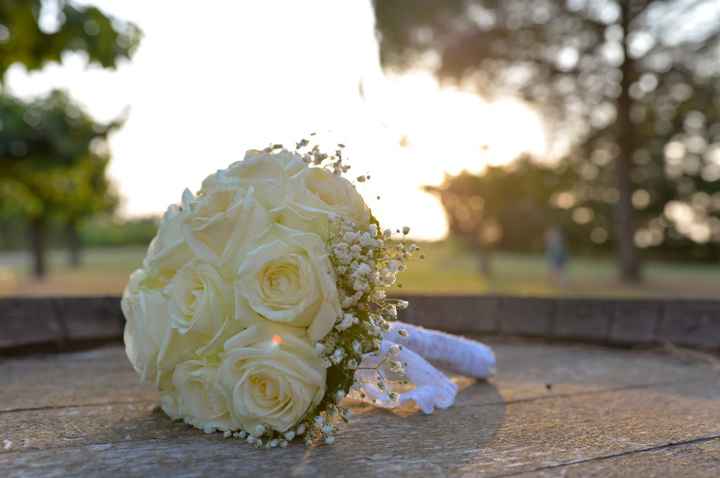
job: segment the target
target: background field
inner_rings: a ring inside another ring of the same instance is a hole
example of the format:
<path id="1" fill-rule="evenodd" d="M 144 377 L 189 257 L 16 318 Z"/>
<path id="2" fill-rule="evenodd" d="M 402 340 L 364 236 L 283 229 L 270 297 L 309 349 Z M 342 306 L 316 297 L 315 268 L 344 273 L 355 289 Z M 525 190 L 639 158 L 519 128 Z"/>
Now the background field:
<path id="1" fill-rule="evenodd" d="M 493 263 L 494 273 L 492 279 L 486 279 L 478 273 L 478 261 L 474 255 L 451 241 L 421 244 L 425 259 L 414 259 L 409 265 L 409 270 L 401 276 L 402 291 L 443 294 L 462 293 L 491 293 L 529 295 L 636 297 L 720 297 L 720 267 L 715 264 L 649 263 L 646 268 L 646 282 L 637 286 L 622 285 L 617 281 L 615 266 L 611 258 L 573 258 L 564 284 L 553 282 L 548 275 L 543 257 L 539 256 L 504 253 L 497 254 Z M 51 272 L 48 279 L 39 282 L 31 280 L 27 272 L 27 262 L 23 253 L 0 253 L 0 295 L 44 295 L 51 294 L 74 295 L 120 294 L 130 272 L 140 265 L 145 251 L 140 247 L 127 248 L 91 249 L 86 252 L 84 266 L 75 270 L 65 267 L 65 251 L 53 251 L 50 256 Z"/>

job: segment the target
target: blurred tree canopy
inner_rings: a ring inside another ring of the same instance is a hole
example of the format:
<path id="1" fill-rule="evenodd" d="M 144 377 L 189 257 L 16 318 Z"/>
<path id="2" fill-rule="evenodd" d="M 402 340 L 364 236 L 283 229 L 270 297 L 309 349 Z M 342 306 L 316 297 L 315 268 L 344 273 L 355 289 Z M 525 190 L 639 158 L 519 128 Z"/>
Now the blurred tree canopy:
<path id="1" fill-rule="evenodd" d="M 548 207 L 555 199 L 557 191 L 568 190 L 575 181 L 572 169 L 566 168 L 560 173 L 553 167 L 536 163 L 528 157 L 523 157 L 509 166 L 490 166 L 481 176 L 464 172 L 456 176 L 448 176 L 441 187 L 426 187 L 428 191 L 438 194 L 448 214 L 450 231 L 455 235 L 462 237 L 481 248 L 491 249 L 501 243 L 505 248 L 517 250 L 542 250 L 544 231 L 549 227 L 565 221 L 564 215 L 555 208 Z"/>
<path id="2" fill-rule="evenodd" d="M 46 97 L 36 101 L 28 101 L 8 95 L 0 95 L 0 117 L 2 124 L 0 131 L 0 177 L 15 174 L 18 170 L 18 163 L 23 162 L 23 167 L 38 170 L 69 167 L 85 156 L 93 140 L 106 137 L 110 131 L 120 126 L 121 121 L 104 124 L 97 123 L 63 92 L 56 89 Z"/>
<path id="3" fill-rule="evenodd" d="M 35 260 L 34 273 L 41 277 L 45 272 L 45 253 L 47 228 L 49 220 L 58 219 L 74 229 L 68 233 L 74 234 L 79 220 L 97 213 L 113 210 L 118 200 L 106 175 L 110 157 L 106 141 L 108 133 L 121 125 L 120 121 L 104 124 L 96 122 L 63 92 L 56 90 L 46 96 L 34 100 L 24 101 L 16 98 L 0 97 L 0 117 L 6 125 L 27 124 L 17 130 L 9 126 L 0 133 L 0 202 L 6 217 L 25 217 L 30 225 L 30 233 Z M 18 156 L 25 159 L 18 162 Z"/>
<path id="4" fill-rule="evenodd" d="M 37 70 L 52 62 L 61 63 L 66 53 L 79 53 L 85 55 L 87 63 L 113 69 L 122 60 L 132 56 L 141 38 L 141 32 L 134 24 L 117 19 L 92 6 L 80 6 L 68 0 L 7 0 L 0 3 L 0 221 L 5 229 L 20 222 L 28 222 L 34 262 L 33 269 L 35 276 L 42 277 L 46 272 L 46 254 L 48 222 L 58 221 L 66 225 L 71 264 L 77 265 L 80 261 L 78 227 L 80 221 L 97 213 L 115 210 L 118 200 L 107 176 L 110 153 L 107 144 L 107 135 L 124 123 L 122 118 L 105 124 L 96 121 L 65 93 L 57 90 L 33 101 L 14 97 L 4 84 L 5 75 L 13 64 L 22 64 L 28 71 Z"/>
<path id="5" fill-rule="evenodd" d="M 99 65 L 105 68 L 115 68 L 119 60 L 129 59 L 139 43 L 141 35 L 140 31 L 134 24 L 122 21 L 106 14 L 94 6 L 80 6 L 66 0 L 3 0 L 0 4 L 0 78 L 3 78 L 9 67 L 16 63 L 22 64 L 29 70 L 38 70 L 50 62 L 61 62 L 64 54 L 70 52 L 79 52 L 85 54 L 89 63 Z"/>
<path id="6" fill-rule="evenodd" d="M 378 0 L 374 2 L 382 63 L 387 68 L 432 68 L 440 78 L 451 80 L 485 95 L 512 93 L 539 107 L 553 128 L 553 152 L 577 172 L 580 179 L 566 198 L 577 208 L 591 208 L 596 239 L 603 229 L 617 252 L 622 279 L 639 280 L 640 266 L 636 247 L 663 247 L 688 241 L 702 245 L 720 242 L 720 198 L 717 194 L 720 171 L 720 97 L 717 90 L 720 68 L 720 2 L 711 0 L 471 0 Z"/>
<path id="7" fill-rule="evenodd" d="M 439 196 L 448 217 L 450 234 L 461 239 L 479 252 L 482 272 L 487 276 L 491 275 L 491 256 L 495 249 L 542 252 L 545 231 L 550 227 L 562 224 L 572 227 L 572 222 L 567 221 L 568 216 L 559 206 L 549 207 L 551 203 L 556 202 L 557 192 L 570 189 L 576 180 L 572 168 L 559 169 L 538 163 L 525 156 L 507 166 L 489 166 L 481 176 L 463 172 L 456 176 L 448 176 L 440 187 L 429 187 L 425 189 Z"/>

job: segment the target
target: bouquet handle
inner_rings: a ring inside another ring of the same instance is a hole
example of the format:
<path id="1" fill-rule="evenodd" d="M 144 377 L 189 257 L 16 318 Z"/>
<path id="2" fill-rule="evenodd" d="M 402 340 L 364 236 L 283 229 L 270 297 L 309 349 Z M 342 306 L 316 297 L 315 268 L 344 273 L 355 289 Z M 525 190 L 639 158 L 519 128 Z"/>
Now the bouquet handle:
<path id="1" fill-rule="evenodd" d="M 462 337 L 401 322 L 394 322 L 383 339 L 405 346 L 429 361 L 451 372 L 470 377 L 485 379 L 495 374 L 496 359 L 492 349 L 486 345 L 476 341 Z"/>
<path id="2" fill-rule="evenodd" d="M 409 401 L 414 401 L 424 413 L 431 414 L 436 407 L 444 409 L 452 406 L 458 391 L 458 386 L 430 362 L 455 373 L 476 378 L 484 379 L 494 374 L 496 361 L 494 353 L 490 347 L 473 340 L 400 322 L 394 322 L 382 341 L 381 355 L 369 354 L 365 356 L 356 376 L 364 397 L 374 404 L 384 408 L 395 408 Z M 395 393 L 387 388 L 381 389 L 376 385 L 375 374 L 392 375 L 393 370 L 385 365 L 384 357 L 391 356 L 404 367 L 404 376 L 415 386 L 412 390 Z"/>

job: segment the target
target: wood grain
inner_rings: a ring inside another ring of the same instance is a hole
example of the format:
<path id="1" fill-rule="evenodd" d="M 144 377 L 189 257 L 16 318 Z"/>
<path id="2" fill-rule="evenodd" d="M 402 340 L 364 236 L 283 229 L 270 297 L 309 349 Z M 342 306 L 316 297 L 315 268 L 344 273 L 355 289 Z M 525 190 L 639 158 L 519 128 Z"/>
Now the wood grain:
<path id="1" fill-rule="evenodd" d="M 316 476 L 629 476 L 622 471 L 633 470 L 632 476 L 664 476 L 662 470 L 673 470 L 684 476 L 716 476 L 720 434 L 720 381 L 717 370 L 707 363 L 687 361 L 668 354 L 587 346 L 508 342 L 494 341 L 500 367 L 498 375 L 487 384 L 458 378 L 463 389 L 454 407 L 425 416 L 410 406 L 392 413 L 361 404 L 352 404 L 357 417 L 340 431 L 336 445 L 308 448 L 296 444 L 285 450 L 257 450 L 236 440 L 206 434 L 170 420 L 157 410 L 155 392 L 137 381 L 119 346 L 89 352 L 11 359 L 0 363 L 0 476 L 10 476 Z"/>

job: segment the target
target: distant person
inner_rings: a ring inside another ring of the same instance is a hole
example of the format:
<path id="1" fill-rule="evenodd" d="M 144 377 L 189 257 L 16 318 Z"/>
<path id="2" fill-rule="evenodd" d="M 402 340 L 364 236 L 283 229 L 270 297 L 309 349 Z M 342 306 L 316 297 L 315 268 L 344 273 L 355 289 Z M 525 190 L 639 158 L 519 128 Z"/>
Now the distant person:
<path id="1" fill-rule="evenodd" d="M 565 286 L 566 274 L 566 266 L 569 259 L 563 232 L 559 227 L 553 226 L 546 231 L 545 236 L 545 254 L 548 265 L 550 275 L 552 280 L 562 286 Z"/>

